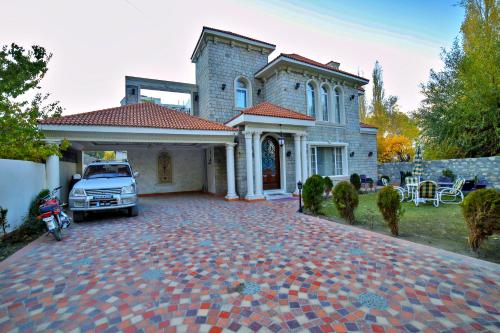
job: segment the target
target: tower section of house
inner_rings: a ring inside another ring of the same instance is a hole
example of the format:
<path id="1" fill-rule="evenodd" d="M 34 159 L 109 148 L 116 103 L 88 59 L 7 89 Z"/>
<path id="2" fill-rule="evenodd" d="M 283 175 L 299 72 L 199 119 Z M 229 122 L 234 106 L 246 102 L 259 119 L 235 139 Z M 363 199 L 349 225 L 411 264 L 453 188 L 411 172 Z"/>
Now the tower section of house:
<path id="1" fill-rule="evenodd" d="M 224 123 L 238 114 L 240 110 L 257 104 L 264 100 L 263 82 L 255 79 L 254 74 L 268 63 L 268 55 L 275 49 L 275 45 L 229 32 L 211 28 L 204 27 L 191 57 L 192 62 L 196 64 L 196 83 L 198 87 L 199 109 L 199 115 L 204 118 L 221 123 Z M 242 84 L 248 91 L 248 99 L 243 107 L 236 104 L 235 89 L 236 84 Z"/>

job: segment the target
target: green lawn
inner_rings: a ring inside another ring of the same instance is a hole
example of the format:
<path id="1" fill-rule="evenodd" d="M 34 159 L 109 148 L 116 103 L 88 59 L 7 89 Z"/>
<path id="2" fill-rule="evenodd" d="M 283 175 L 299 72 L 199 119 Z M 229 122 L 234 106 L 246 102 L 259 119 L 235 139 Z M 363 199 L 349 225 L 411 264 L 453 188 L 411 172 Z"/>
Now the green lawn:
<path id="1" fill-rule="evenodd" d="M 404 203 L 403 206 L 405 211 L 399 226 L 400 234 L 399 238 L 435 247 L 470 256 L 476 257 L 478 256 L 470 251 L 467 242 L 467 228 L 459 205 L 441 205 L 437 208 L 429 203 L 417 207 L 412 203 Z M 368 229 L 373 227 L 373 231 L 385 234 L 390 234 L 389 229 L 386 225 L 379 211 L 376 202 L 378 193 L 360 194 L 358 207 L 355 212 L 356 218 L 356 226 Z M 483 243 L 480 251 L 479 258 L 490 261 L 500 263 L 500 235 L 493 235 Z M 331 197 L 325 201 L 321 214 L 331 218 L 341 223 L 347 223 L 339 216 Z"/>

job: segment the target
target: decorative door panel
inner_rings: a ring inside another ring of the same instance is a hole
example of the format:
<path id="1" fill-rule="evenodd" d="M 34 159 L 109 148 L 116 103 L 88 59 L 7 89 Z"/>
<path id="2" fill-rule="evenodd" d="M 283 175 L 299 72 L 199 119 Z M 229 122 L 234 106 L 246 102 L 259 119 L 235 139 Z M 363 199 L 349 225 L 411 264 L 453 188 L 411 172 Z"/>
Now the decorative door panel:
<path id="1" fill-rule="evenodd" d="M 262 163 L 263 185 L 264 190 L 276 189 L 280 189 L 280 150 L 278 142 L 275 138 L 268 136 L 262 141 Z"/>

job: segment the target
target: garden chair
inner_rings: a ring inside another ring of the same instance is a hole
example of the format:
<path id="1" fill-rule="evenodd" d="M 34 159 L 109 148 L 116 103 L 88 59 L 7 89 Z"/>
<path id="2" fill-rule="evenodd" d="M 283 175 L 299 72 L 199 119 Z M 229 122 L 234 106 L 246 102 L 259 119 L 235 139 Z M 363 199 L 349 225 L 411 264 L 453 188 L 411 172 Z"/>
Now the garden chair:
<path id="1" fill-rule="evenodd" d="M 419 184 L 420 178 L 419 176 L 410 176 L 405 178 L 405 190 L 410 198 L 412 199 L 410 200 L 414 200 L 416 195 L 415 194 L 417 190 Z"/>
<path id="2" fill-rule="evenodd" d="M 438 192 L 439 200 L 441 203 L 446 204 L 459 204 L 463 202 L 464 196 L 461 190 L 465 182 L 465 179 L 459 177 L 454 183 L 452 187 L 449 187 L 439 188 Z M 443 197 L 448 197 L 447 199 L 443 199 Z"/>
<path id="3" fill-rule="evenodd" d="M 422 182 L 418 184 L 414 199 L 415 204 L 417 207 L 420 203 L 424 203 L 430 201 L 434 204 L 435 208 L 439 206 L 438 186 L 436 182 L 427 180 Z"/>

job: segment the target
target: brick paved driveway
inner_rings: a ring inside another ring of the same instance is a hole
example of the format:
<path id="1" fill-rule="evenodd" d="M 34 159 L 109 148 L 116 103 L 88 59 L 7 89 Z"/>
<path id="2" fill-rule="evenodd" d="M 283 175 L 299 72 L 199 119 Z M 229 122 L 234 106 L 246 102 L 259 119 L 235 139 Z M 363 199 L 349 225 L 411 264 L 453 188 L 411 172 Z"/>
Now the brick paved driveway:
<path id="1" fill-rule="evenodd" d="M 265 332 L 292 331 L 331 332 L 356 331 L 391 332 L 463 332 L 500 330 L 500 266 L 495 265 L 294 213 L 297 201 L 254 203 L 235 202 L 229 203 L 209 196 L 192 195 L 142 199 L 142 212 L 138 218 L 115 217 L 73 225 L 59 244 L 48 237 L 42 238 L 0 264 L 0 332 L 18 331 L 147 332 L 162 330 L 173 332 Z"/>

